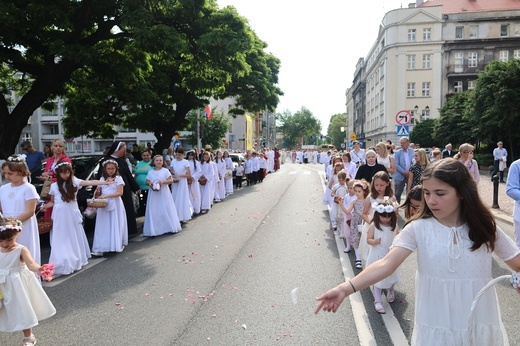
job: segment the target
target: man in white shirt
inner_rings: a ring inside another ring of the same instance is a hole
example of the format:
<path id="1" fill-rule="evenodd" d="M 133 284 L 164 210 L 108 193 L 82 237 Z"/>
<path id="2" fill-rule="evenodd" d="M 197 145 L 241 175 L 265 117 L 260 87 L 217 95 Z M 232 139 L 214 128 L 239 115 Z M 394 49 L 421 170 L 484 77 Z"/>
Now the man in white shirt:
<path id="1" fill-rule="evenodd" d="M 493 151 L 494 161 L 494 171 L 493 171 L 491 180 L 493 181 L 493 176 L 499 173 L 500 175 L 500 181 L 501 183 L 505 183 L 504 178 L 504 170 L 506 166 L 507 158 L 507 150 L 503 147 L 503 143 L 504 142 L 500 141 L 497 144 L 497 149 L 496 147 Z"/>

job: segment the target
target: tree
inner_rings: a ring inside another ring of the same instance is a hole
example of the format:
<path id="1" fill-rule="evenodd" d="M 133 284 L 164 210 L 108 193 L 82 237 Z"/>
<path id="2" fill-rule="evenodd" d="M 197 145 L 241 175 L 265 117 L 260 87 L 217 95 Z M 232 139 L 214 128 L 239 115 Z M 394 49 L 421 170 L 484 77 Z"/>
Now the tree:
<path id="1" fill-rule="evenodd" d="M 287 110 L 277 116 L 278 121 L 281 125 L 277 127 L 277 131 L 282 133 L 284 138 L 283 146 L 290 149 L 308 143 L 312 144 L 316 143 L 312 139 L 313 134 L 319 134 L 321 130 L 321 122 L 316 118 L 313 115 L 309 110 L 303 107 L 293 115 Z"/>
<path id="2" fill-rule="evenodd" d="M 137 0 L 73 1 L 59 0 L 48 3 L 35 0 L 0 2 L 0 78 L 0 92 L 5 97 L 0 97 L 0 154 L 9 155 L 14 151 L 22 131 L 34 111 L 48 101 L 63 93 L 65 84 L 69 79 L 73 72 L 84 66 L 90 66 L 107 46 L 100 43 L 109 42 L 114 45 L 123 44 L 128 41 L 131 28 L 138 27 L 147 27 L 150 23 L 147 9 L 143 6 L 144 2 Z M 17 104 L 12 98 L 12 93 L 16 94 Z"/>
<path id="3" fill-rule="evenodd" d="M 448 143 L 452 143 L 454 147 L 465 142 L 472 142 L 475 140 L 475 136 L 473 132 L 474 125 L 470 119 L 469 113 L 471 106 L 471 101 L 470 90 L 462 93 L 457 93 L 448 99 L 445 105 L 439 109 L 440 116 L 436 121 L 434 128 L 433 138 L 437 141 L 437 145 L 442 148 Z"/>
<path id="4" fill-rule="evenodd" d="M 506 139 L 511 145 L 510 154 L 513 158 L 513 149 L 512 144 L 520 139 L 517 129 L 520 127 L 520 109 L 518 106 L 520 103 L 520 61 L 516 59 L 512 59 L 507 62 L 494 61 L 487 65 L 484 71 L 480 72 L 477 81 L 473 97 L 473 107 L 472 111 L 474 122 L 476 125 L 475 132 L 479 137 L 493 143 L 502 138 Z"/>
<path id="5" fill-rule="evenodd" d="M 419 143 L 422 147 L 426 148 L 427 147 L 438 146 L 438 143 L 434 137 L 434 128 L 437 120 L 431 119 L 427 119 L 416 123 L 413 130 L 410 134 L 410 141 L 415 143 Z"/>
<path id="6" fill-rule="evenodd" d="M 332 144 L 337 148 L 341 148 L 341 144 L 346 142 L 344 140 L 346 136 L 346 133 L 341 131 L 341 127 L 345 131 L 346 121 L 346 114 L 336 114 L 331 117 L 327 131 L 327 136 L 331 138 Z"/>
<path id="7" fill-rule="evenodd" d="M 200 117 L 200 128 L 202 147 L 209 145 L 215 149 L 222 147 L 222 140 L 224 139 L 227 132 L 231 128 L 231 123 L 228 116 L 222 113 L 216 113 L 212 112 L 212 119 L 210 120 L 204 117 Z M 193 111 L 188 114 L 187 120 L 190 122 L 189 129 L 193 132 L 188 138 L 188 142 L 192 145 L 197 145 L 197 111 Z"/>

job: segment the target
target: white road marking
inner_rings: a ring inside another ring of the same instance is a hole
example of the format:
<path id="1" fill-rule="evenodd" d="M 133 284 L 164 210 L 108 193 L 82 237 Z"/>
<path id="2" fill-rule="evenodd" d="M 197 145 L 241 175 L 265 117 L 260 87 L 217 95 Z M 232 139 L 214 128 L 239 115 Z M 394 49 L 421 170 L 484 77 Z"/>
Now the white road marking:
<path id="1" fill-rule="evenodd" d="M 292 171 L 287 174 L 293 175 L 291 174 L 296 174 L 299 172 L 295 170 Z"/>

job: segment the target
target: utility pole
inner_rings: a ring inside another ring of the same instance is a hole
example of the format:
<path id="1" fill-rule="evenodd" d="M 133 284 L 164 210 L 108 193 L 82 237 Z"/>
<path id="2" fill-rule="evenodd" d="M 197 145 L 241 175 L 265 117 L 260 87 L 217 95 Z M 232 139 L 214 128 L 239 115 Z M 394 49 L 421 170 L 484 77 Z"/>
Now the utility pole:
<path id="1" fill-rule="evenodd" d="M 197 113 L 197 148 L 199 153 L 200 153 L 202 149 L 202 145 L 200 133 L 200 121 L 201 111 L 200 109 Z"/>

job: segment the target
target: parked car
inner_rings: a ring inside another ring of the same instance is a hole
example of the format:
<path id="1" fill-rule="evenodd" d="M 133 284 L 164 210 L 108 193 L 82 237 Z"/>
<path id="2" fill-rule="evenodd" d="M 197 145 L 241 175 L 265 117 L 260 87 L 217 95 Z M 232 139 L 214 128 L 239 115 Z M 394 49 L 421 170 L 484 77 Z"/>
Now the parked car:
<path id="1" fill-rule="evenodd" d="M 95 179 L 100 168 L 100 164 L 103 156 L 99 155 L 82 155 L 80 156 L 70 157 L 73 167 L 75 176 L 80 179 L 87 180 Z M 79 208 L 82 212 L 87 208 L 86 200 L 92 198 L 96 187 L 94 186 L 84 186 L 79 189 L 77 193 L 77 200 Z M 46 161 L 44 161 L 41 166 L 34 168 L 31 172 L 31 183 L 35 186 L 38 193 L 40 193 L 44 183 L 37 178 L 43 173 Z"/>

